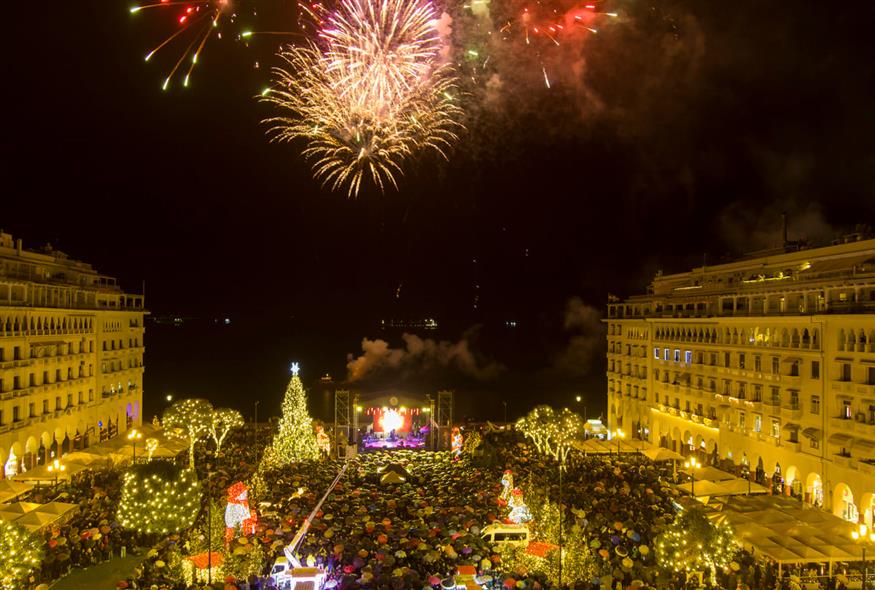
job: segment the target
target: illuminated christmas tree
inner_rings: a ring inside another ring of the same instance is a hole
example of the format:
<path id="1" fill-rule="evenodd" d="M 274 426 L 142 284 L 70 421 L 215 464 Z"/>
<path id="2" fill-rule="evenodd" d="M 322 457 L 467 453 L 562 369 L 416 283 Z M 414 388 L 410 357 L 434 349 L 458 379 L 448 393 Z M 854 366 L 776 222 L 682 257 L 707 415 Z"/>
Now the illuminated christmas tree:
<path id="1" fill-rule="evenodd" d="M 291 463 L 309 460 L 317 460 L 320 456 L 311 418 L 308 412 L 306 392 L 298 375 L 298 363 L 292 363 L 292 377 L 288 385 L 282 405 L 282 414 L 279 425 L 279 429 L 270 446 L 266 449 L 263 463 L 263 467 L 272 468 L 282 467 Z"/>
<path id="2" fill-rule="evenodd" d="M 4 559 L 0 560 L 0 587 L 4 590 L 14 590 L 20 588 L 30 587 L 27 581 L 29 574 L 40 566 L 43 555 L 43 539 L 38 535 L 32 534 L 22 526 L 12 523 L 0 519 L 0 555 L 4 555 Z"/>
<path id="3" fill-rule="evenodd" d="M 695 507 L 684 510 L 666 530 L 656 540 L 656 548 L 659 565 L 667 571 L 682 572 L 690 572 L 703 571 L 713 579 L 716 572 L 728 566 L 738 549 L 734 541 L 732 528 L 724 521 L 718 524 L 711 521 L 701 509 Z"/>

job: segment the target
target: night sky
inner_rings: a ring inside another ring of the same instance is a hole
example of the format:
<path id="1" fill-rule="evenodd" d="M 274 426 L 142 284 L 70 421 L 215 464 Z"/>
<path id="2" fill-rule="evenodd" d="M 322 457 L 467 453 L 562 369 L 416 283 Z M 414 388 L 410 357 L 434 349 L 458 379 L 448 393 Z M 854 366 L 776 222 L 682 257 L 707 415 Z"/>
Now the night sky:
<path id="1" fill-rule="evenodd" d="M 428 156 L 411 162 L 398 193 L 364 190 L 356 201 L 320 189 L 299 156 L 300 145 L 268 145 L 261 120 L 272 112 L 253 98 L 266 84 L 272 44 L 218 42 L 205 53 L 189 89 L 160 90 L 168 61 L 144 63 L 143 55 L 170 28 L 166 20 L 130 16 L 126 1 L 79 0 L 71 2 L 13 5 L 3 69 L 6 88 L 1 226 L 33 247 L 48 243 L 117 277 L 130 292 L 146 281 L 148 307 L 155 313 L 295 316 L 356 325 L 359 338 L 381 336 L 368 328 L 384 317 L 436 317 L 446 329 L 440 336 L 457 341 L 470 327 L 515 321 L 545 328 L 531 332 L 530 349 L 551 350 L 541 365 L 557 364 L 575 330 L 562 325 L 572 296 L 601 310 L 608 294 L 640 293 L 658 268 L 669 272 L 780 243 L 782 210 L 789 213 L 790 239 L 826 240 L 875 220 L 875 71 L 872 67 L 875 3 L 704 2 L 700 0 L 613 3 L 623 17 L 582 46 L 550 89 L 532 83 L 525 67 L 505 78 L 498 101 L 484 101 L 481 87 L 472 89 L 466 130 L 447 163 Z M 282 22 L 292 10 L 282 1 L 264 4 L 263 12 Z"/>

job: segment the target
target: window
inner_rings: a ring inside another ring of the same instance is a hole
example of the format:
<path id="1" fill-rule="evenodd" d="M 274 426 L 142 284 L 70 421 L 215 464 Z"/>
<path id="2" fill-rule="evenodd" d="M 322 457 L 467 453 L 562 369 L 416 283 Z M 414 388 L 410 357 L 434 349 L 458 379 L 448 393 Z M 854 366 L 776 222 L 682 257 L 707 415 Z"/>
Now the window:
<path id="1" fill-rule="evenodd" d="M 35 409 L 35 402 L 30 402 L 28 406 L 28 417 L 32 417 L 36 416 Z"/>
<path id="2" fill-rule="evenodd" d="M 770 433 L 773 438 L 780 438 L 780 421 L 776 419 L 771 419 L 771 429 Z"/>
<path id="3" fill-rule="evenodd" d="M 780 373 L 780 361 L 778 357 L 772 357 L 771 362 L 771 373 L 776 375 Z"/>
<path id="4" fill-rule="evenodd" d="M 73 398 L 72 393 L 68 393 L 67 396 L 67 402 L 66 407 L 68 407 L 72 406 L 72 400 Z"/>
<path id="5" fill-rule="evenodd" d="M 841 418 L 846 420 L 850 420 L 852 416 L 851 404 L 851 400 L 843 400 L 842 403 Z"/>
<path id="6" fill-rule="evenodd" d="M 712 366 L 716 366 L 717 362 L 717 353 L 711 353 L 710 358 L 710 365 Z"/>
<path id="7" fill-rule="evenodd" d="M 654 358 L 658 360 L 659 358 L 660 360 L 660 348 L 656 347 L 654 349 Z"/>
<path id="8" fill-rule="evenodd" d="M 840 370 L 840 381 L 848 382 L 851 381 L 851 367 L 850 363 L 841 363 L 839 368 Z"/>
<path id="9" fill-rule="evenodd" d="M 688 414 L 691 410 L 690 400 L 689 402 L 689 400 L 685 400 L 685 410 Z"/>
<path id="10" fill-rule="evenodd" d="M 49 401 L 47 400 L 43 400 L 42 405 L 42 410 L 43 414 L 45 414 L 49 412 Z"/>
<path id="11" fill-rule="evenodd" d="M 16 405 L 16 406 L 13 407 L 13 422 L 17 422 L 21 420 L 20 413 L 20 407 Z"/>
<path id="12" fill-rule="evenodd" d="M 758 384 L 754 384 L 753 389 L 753 402 L 762 402 L 762 385 Z"/>
<path id="13" fill-rule="evenodd" d="M 762 371 L 762 357 L 759 355 L 755 355 L 754 358 L 754 369 L 757 373 Z"/>
<path id="14" fill-rule="evenodd" d="M 3 410 L 0 410 L 0 425 L 4 425 L 5 423 L 4 418 L 4 414 Z"/>
<path id="15" fill-rule="evenodd" d="M 820 441 L 817 439 L 812 437 L 812 438 L 808 439 L 810 440 L 810 448 L 815 449 L 819 449 L 820 445 Z"/>
<path id="16" fill-rule="evenodd" d="M 663 352 L 663 358 L 665 361 L 669 361 L 670 359 L 670 349 L 666 348 Z"/>
<path id="17" fill-rule="evenodd" d="M 83 402 L 83 394 L 80 390 L 80 392 L 78 392 L 78 394 L 77 402 L 80 406 Z"/>
<path id="18" fill-rule="evenodd" d="M 875 385 L 875 367 L 871 366 L 868 366 L 870 367 L 867 367 L 867 383 L 870 385 Z"/>
<path id="19" fill-rule="evenodd" d="M 730 367 L 731 363 L 731 355 L 729 352 L 725 352 L 724 355 L 724 367 Z"/>
<path id="20" fill-rule="evenodd" d="M 93 402 L 94 400 L 94 392 L 93 390 L 89 390 L 89 402 Z"/>
<path id="21" fill-rule="evenodd" d="M 739 367 L 741 369 L 745 369 L 745 354 L 743 353 L 739 353 L 738 357 Z"/>
<path id="22" fill-rule="evenodd" d="M 698 405 L 697 403 L 696 413 L 697 415 L 702 416 L 703 414 L 703 406 L 700 402 Z"/>
<path id="23" fill-rule="evenodd" d="M 60 396 L 56 396 L 55 403 L 56 401 L 55 408 L 56 410 L 60 410 L 61 408 L 61 400 Z"/>
<path id="24" fill-rule="evenodd" d="M 688 364 L 692 364 L 692 351 L 685 351 L 685 363 Z"/>
<path id="25" fill-rule="evenodd" d="M 745 399 L 746 397 L 746 383 L 744 382 L 738 382 L 738 387 L 737 385 L 738 393 L 737 397 L 740 399 Z"/>
<path id="26" fill-rule="evenodd" d="M 674 408 L 676 409 L 680 409 L 679 398 L 675 398 L 674 401 Z"/>
<path id="27" fill-rule="evenodd" d="M 779 406 L 781 402 L 780 389 L 777 387 L 773 386 L 770 388 L 770 392 L 771 404 L 774 406 Z M 797 397 L 798 399 L 798 392 Z"/>
<path id="28" fill-rule="evenodd" d="M 799 361 L 792 361 L 791 363 L 789 376 L 799 376 L 800 374 L 799 365 L 800 365 Z"/>
<path id="29" fill-rule="evenodd" d="M 731 395 L 731 381 L 727 380 L 723 380 L 723 384 L 722 393 L 725 395 Z"/>
<path id="30" fill-rule="evenodd" d="M 680 352 L 682 352 L 678 349 L 675 349 L 674 352 L 674 362 L 680 362 Z"/>
<path id="31" fill-rule="evenodd" d="M 746 415 L 744 412 L 740 412 L 739 415 L 739 428 L 740 430 L 744 430 L 746 426 Z"/>
<path id="32" fill-rule="evenodd" d="M 61 381 L 61 371 L 60 369 L 56 369 L 55 382 L 57 382 Z"/>
<path id="33" fill-rule="evenodd" d="M 762 430 L 762 416 L 758 414 L 754 414 L 754 432 L 760 433 Z"/>
<path id="34" fill-rule="evenodd" d="M 795 390 L 790 390 L 790 410 L 797 410 L 800 408 L 799 401 L 799 392 Z M 813 399 L 812 402 L 813 404 Z"/>
<path id="35" fill-rule="evenodd" d="M 810 399 L 811 405 L 811 414 L 820 414 L 820 395 L 812 395 Z"/>
<path id="36" fill-rule="evenodd" d="M 811 361 L 811 379 L 820 379 L 820 361 Z"/>

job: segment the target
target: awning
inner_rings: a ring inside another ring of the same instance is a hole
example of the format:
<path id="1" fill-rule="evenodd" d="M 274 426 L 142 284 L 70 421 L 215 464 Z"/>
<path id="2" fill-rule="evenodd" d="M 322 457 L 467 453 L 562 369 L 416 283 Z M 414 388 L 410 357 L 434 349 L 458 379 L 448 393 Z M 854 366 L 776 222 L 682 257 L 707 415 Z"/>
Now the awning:
<path id="1" fill-rule="evenodd" d="M 786 423 L 782 428 L 782 430 L 797 430 L 800 428 L 800 424 L 790 423 Z"/>
<path id="2" fill-rule="evenodd" d="M 842 433 L 835 433 L 829 436 L 828 442 L 831 444 L 845 446 L 849 446 L 854 439 L 851 435 L 846 434 Z"/>
<path id="3" fill-rule="evenodd" d="M 805 428 L 802 432 L 805 437 L 818 440 L 822 439 L 822 431 L 816 428 L 811 427 Z"/>

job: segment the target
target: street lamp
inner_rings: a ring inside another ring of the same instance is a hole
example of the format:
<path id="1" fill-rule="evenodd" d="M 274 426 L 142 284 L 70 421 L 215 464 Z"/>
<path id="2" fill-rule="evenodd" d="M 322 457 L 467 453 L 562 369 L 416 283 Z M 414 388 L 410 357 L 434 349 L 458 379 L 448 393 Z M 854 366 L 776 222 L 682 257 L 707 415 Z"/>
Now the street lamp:
<path id="1" fill-rule="evenodd" d="M 618 429 L 613 433 L 613 437 L 617 439 L 617 444 L 618 458 L 620 454 L 620 443 L 621 439 L 625 437 L 625 432 L 620 429 Z"/>
<path id="2" fill-rule="evenodd" d="M 66 470 L 66 466 L 62 464 L 59 459 L 55 459 L 48 467 L 49 473 L 54 472 L 55 476 L 54 486 L 57 488 L 58 482 L 58 473 Z"/>
<path id="3" fill-rule="evenodd" d="M 742 473 L 743 477 L 747 480 L 747 485 L 748 489 L 747 494 L 749 496 L 751 492 L 750 469 L 748 463 L 743 463 L 742 468 Z"/>
<path id="4" fill-rule="evenodd" d="M 685 462 L 685 466 L 689 471 L 691 475 L 691 493 L 695 499 L 694 483 L 695 485 L 695 471 L 701 467 L 701 463 L 693 457 Z"/>
<path id="5" fill-rule="evenodd" d="M 127 439 L 132 442 L 132 464 L 136 464 L 136 445 L 137 441 L 142 439 L 142 433 L 136 429 L 132 429 L 127 435 Z"/>
<path id="6" fill-rule="evenodd" d="M 852 538 L 861 546 L 862 556 L 862 582 L 861 586 L 863 590 L 866 590 L 867 584 L 866 547 L 868 543 L 875 543 L 875 531 L 869 531 L 869 530 L 866 524 L 859 524 L 859 528 L 851 533 Z"/>

